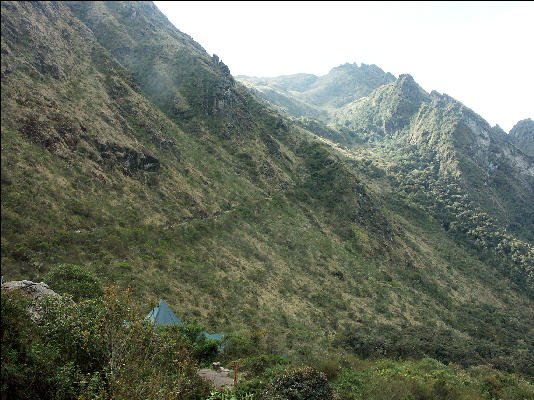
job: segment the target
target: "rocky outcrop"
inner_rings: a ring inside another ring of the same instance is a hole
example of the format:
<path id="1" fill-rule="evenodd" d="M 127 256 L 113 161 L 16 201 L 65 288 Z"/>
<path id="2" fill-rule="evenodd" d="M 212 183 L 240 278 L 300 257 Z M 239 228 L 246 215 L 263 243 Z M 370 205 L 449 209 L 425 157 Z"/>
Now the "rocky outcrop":
<path id="1" fill-rule="evenodd" d="M 212 109 L 207 111 L 212 113 L 215 112 L 219 112 L 223 111 L 232 104 L 233 89 L 235 85 L 234 77 L 233 78 L 227 65 L 222 62 L 216 54 L 212 55 L 212 60 L 218 70 L 222 71 L 222 78 L 219 82 L 215 91 L 215 100 Z"/>
<path id="2" fill-rule="evenodd" d="M 534 141 L 534 121 L 530 118 L 519 121 L 516 123 L 509 133 L 512 137 L 521 138 L 529 138 Z"/>
<path id="3" fill-rule="evenodd" d="M 513 144 L 520 149 L 526 154 L 534 157 L 534 121 L 529 118 L 520 121 L 511 129 L 509 133 L 509 137 Z"/>
<path id="4" fill-rule="evenodd" d="M 63 114 L 58 111 L 49 114 L 48 116 L 35 114 L 30 115 L 21 120 L 21 132 L 33 142 L 42 146 L 52 152 L 60 155 L 65 153 L 62 149 L 75 149 L 80 141 L 85 135 L 86 128 L 77 121 L 76 119 Z"/>
<path id="5" fill-rule="evenodd" d="M 106 165 L 111 168 L 116 167 L 120 169 L 125 175 L 132 175 L 139 170 L 153 172 L 159 170 L 160 166 L 159 160 L 147 152 L 145 151 L 141 152 L 132 148 L 119 145 L 115 143 L 106 143 L 104 144 L 99 144 L 98 147 L 100 154 Z"/>
<path id="6" fill-rule="evenodd" d="M 41 319 L 43 313 L 42 306 L 42 302 L 45 298 L 50 297 L 58 299 L 62 297 L 49 288 L 47 284 L 43 282 L 37 283 L 27 280 L 23 280 L 21 281 L 12 281 L 6 282 L 1 284 L 2 291 L 19 291 L 31 298 L 31 302 L 28 308 L 31 318 L 35 323 Z"/>

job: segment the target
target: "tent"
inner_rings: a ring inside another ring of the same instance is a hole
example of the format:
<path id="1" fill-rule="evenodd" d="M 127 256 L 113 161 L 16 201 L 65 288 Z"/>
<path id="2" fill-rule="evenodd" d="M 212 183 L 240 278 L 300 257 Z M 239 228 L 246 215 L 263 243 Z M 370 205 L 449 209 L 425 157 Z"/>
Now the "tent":
<path id="1" fill-rule="evenodd" d="M 198 334 L 197 339 L 199 339 L 203 336 L 208 339 L 216 340 L 218 341 L 222 341 L 224 335 L 215 333 L 216 334 L 210 334 L 207 332 L 203 331 Z"/>
<path id="2" fill-rule="evenodd" d="M 198 335 L 196 339 L 197 341 L 201 339 L 203 337 L 207 339 L 215 340 L 220 342 L 218 346 L 218 350 L 219 352 L 223 351 L 225 346 L 223 342 L 224 335 L 216 333 L 212 334 L 208 334 L 210 333 L 203 331 L 198 334 Z"/>
<path id="3" fill-rule="evenodd" d="M 159 305 L 152 310 L 146 317 L 148 319 L 157 326 L 163 326 L 178 325 L 182 327 L 185 326 L 181 320 L 177 317 L 175 315 L 163 299 L 161 299 Z M 204 338 L 213 340 L 222 341 L 224 335 L 216 333 L 210 335 L 208 332 L 202 331 L 197 336 L 196 340 L 200 340 L 203 336 Z M 219 350 L 223 350 L 223 346 L 221 343 L 219 346 Z M 130 324 L 125 322 L 125 324 Z"/>
<path id="4" fill-rule="evenodd" d="M 159 305 L 156 307 L 148 314 L 146 318 L 151 320 L 155 325 L 160 326 L 168 326 L 176 324 L 180 326 L 184 326 L 183 322 L 177 317 L 175 315 L 163 299 L 161 299 Z"/>

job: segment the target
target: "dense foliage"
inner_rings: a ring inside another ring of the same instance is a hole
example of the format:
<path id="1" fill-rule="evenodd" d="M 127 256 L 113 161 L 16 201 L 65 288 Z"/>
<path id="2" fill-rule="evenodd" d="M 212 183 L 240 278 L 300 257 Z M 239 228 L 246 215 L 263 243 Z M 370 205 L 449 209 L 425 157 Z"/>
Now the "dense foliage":
<path id="1" fill-rule="evenodd" d="M 158 399 L 167 398 L 200 399 L 205 397 L 209 391 L 209 385 L 196 374 L 196 361 L 193 357 L 193 345 L 181 331 L 176 329 L 155 330 L 152 325 L 133 312 L 132 306 L 127 297 L 115 288 L 106 290 L 104 296 L 75 303 L 67 297 L 60 300 L 51 298 L 44 300 L 42 314 L 38 323 L 33 322 L 27 312 L 28 300 L 15 291 L 2 293 L 2 399 Z"/>
<path id="2" fill-rule="evenodd" d="M 76 301 L 100 297 L 103 293 L 101 285 L 96 276 L 85 268 L 81 266 L 69 264 L 59 264 L 51 269 L 45 276 L 44 279 L 49 285 L 51 289 L 60 294 L 70 294 L 75 302 Z"/>

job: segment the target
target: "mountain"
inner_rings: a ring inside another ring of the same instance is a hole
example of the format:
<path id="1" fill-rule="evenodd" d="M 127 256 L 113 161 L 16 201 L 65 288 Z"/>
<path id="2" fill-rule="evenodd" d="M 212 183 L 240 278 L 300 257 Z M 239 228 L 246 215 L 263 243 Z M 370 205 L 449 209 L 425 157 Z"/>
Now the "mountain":
<path id="1" fill-rule="evenodd" d="M 393 151 L 398 159 L 411 160 L 418 163 L 424 169 L 431 168 L 435 179 L 445 182 L 455 182 L 472 200 L 475 206 L 486 212 L 497 220 L 500 227 L 513 232 L 532 243 L 534 228 L 534 159 L 509 143 L 505 134 L 501 130 L 493 128 L 477 114 L 449 96 L 433 92 L 428 94 L 408 75 L 401 75 L 395 83 L 383 86 L 368 96 L 350 104 L 338 111 L 334 120 L 337 125 L 351 130 L 369 142 L 384 144 L 396 147 Z M 414 176 L 416 170 L 406 172 Z"/>
<path id="2" fill-rule="evenodd" d="M 375 65 L 357 64 L 347 63 L 334 68 L 326 75 L 320 77 L 310 74 L 299 74 L 269 78 L 260 78 L 241 76 L 236 78 L 246 85 L 260 92 L 261 96 L 278 106 L 291 115 L 298 117 L 308 117 L 323 120 L 327 120 L 331 111 L 367 95 L 380 86 L 394 81 L 395 77 L 391 73 L 386 73 Z"/>
<path id="3" fill-rule="evenodd" d="M 510 131 L 509 134 L 511 139 L 514 144 L 526 154 L 534 157 L 534 122 L 531 118 L 519 121 Z"/>
<path id="4" fill-rule="evenodd" d="M 151 2 L 2 2 L 1 130 L 2 134 L 2 273 L 5 280 L 23 278 L 37 281 L 63 263 L 78 264 L 98 276 L 103 284 L 130 288 L 137 305 L 147 313 L 162 296 L 186 325 L 197 320 L 217 332 L 261 332 L 266 328 L 271 351 L 302 361 L 318 359 L 332 348 L 361 356 L 430 357 L 467 366 L 490 363 L 500 369 L 533 376 L 532 245 L 528 232 L 529 192 L 531 160 L 515 147 L 498 148 L 503 140 L 469 110 L 445 96 L 424 93 L 407 75 L 396 79 L 375 67 L 348 65 L 332 70 L 326 78 L 303 75 L 279 80 L 279 90 L 320 111 L 329 113 L 329 127 L 320 121 L 299 122 L 279 112 L 233 78 L 219 57 L 209 55 L 192 38 L 176 29 Z M 507 214 L 515 203 L 523 213 L 515 219 Z M 338 137 L 348 149 L 328 145 Z M 503 203 L 494 207 L 485 203 L 487 196 Z M 518 199 L 504 198 L 506 190 Z"/>
<path id="5" fill-rule="evenodd" d="M 368 95 L 332 110 L 325 124 L 300 119 L 298 123 L 313 130 L 320 136 L 351 151 L 353 156 L 360 157 L 363 151 L 370 152 L 376 163 L 390 173 L 394 186 L 409 195 L 418 197 L 418 202 L 440 220 L 446 230 L 453 228 L 460 242 L 477 243 L 483 252 L 495 253 L 491 262 L 512 275 L 532 289 L 534 260 L 532 251 L 534 224 L 534 163 L 528 152 L 529 120 L 522 122 L 514 132 L 508 135 L 498 127 L 493 128 L 477 114 L 449 96 L 437 92 L 427 93 L 408 75 L 401 75 L 396 81 L 378 87 Z M 510 253 L 515 253 L 512 269 L 501 259 L 510 257 Z"/>

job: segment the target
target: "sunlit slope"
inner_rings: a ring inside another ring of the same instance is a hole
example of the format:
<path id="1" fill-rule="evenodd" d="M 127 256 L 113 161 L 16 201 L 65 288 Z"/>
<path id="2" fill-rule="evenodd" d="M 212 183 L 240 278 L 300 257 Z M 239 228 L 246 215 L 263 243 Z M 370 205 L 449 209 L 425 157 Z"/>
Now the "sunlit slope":
<path id="1" fill-rule="evenodd" d="M 477 114 L 449 96 L 435 92 L 427 93 L 408 75 L 402 75 L 394 82 L 383 85 L 349 103 L 331 109 L 329 118 L 314 117 L 327 123 L 301 118 L 294 121 L 337 145 L 342 146 L 360 159 L 374 162 L 386 171 L 398 196 L 415 203 L 435 216 L 460 245 L 476 248 L 482 261 L 493 265 L 531 293 L 534 287 L 533 254 L 534 210 L 534 161 L 529 153 L 532 129 L 530 120 L 521 121 L 508 135 L 498 127 L 492 127 Z M 272 99 L 259 85 L 301 89 L 304 73 L 280 78 L 246 78 L 245 83 L 253 85 L 259 95 L 281 107 L 277 99 Z M 332 85 L 331 102 L 335 103 L 344 92 Z M 302 101 L 297 91 L 287 91 L 289 97 Z M 338 80 L 341 84 L 346 79 L 341 76 Z M 347 69 L 344 65 L 334 70 Z M 299 115 L 285 108 L 290 114 Z M 302 104 L 312 106 L 312 102 Z"/>
<path id="2" fill-rule="evenodd" d="M 149 311 L 156 299 L 163 297 L 186 323 L 196 318 L 217 332 L 265 328 L 274 333 L 273 347 L 298 358 L 322 352 L 332 343 L 354 352 L 418 357 L 425 355 L 470 364 L 493 362 L 501 368 L 532 374 L 532 315 L 532 302 L 504 275 L 479 260 L 477 252 L 459 246 L 437 219 L 392 194 L 384 197 L 382 184 L 389 185 L 379 170 L 373 178 L 366 160 L 345 159 L 313 138 L 313 134 L 261 104 L 234 80 L 221 61 L 208 55 L 186 35 L 176 30 L 151 3 L 45 3 L 3 2 L 2 7 L 2 271 L 4 279 L 27 278 L 38 280 L 46 271 L 61 262 L 79 263 L 97 272 L 104 283 L 131 287 L 139 305 Z"/>

